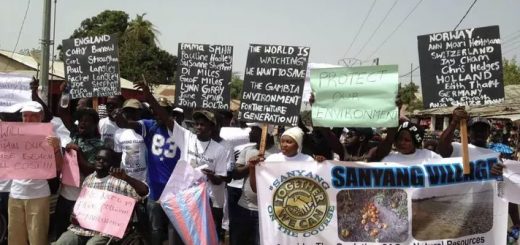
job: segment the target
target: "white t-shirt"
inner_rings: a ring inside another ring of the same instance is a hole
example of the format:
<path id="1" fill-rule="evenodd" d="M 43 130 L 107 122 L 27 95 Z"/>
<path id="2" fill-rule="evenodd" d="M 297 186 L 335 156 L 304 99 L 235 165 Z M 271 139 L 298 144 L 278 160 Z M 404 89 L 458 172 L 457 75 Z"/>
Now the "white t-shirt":
<path id="1" fill-rule="evenodd" d="M 311 156 L 301 153 L 297 153 L 297 155 L 290 157 L 285 156 L 284 154 L 280 152 L 280 153 L 273 154 L 266 158 L 265 161 L 266 162 L 278 162 L 297 161 L 314 161 L 314 160 Z"/>
<path id="2" fill-rule="evenodd" d="M 67 144 L 69 144 L 71 141 L 70 132 L 64 125 L 62 120 L 58 117 L 53 117 L 51 121 L 50 122 L 53 126 L 53 130 L 60 139 L 60 144 L 62 148 L 65 148 Z"/>
<path id="3" fill-rule="evenodd" d="M 0 180 L 0 192 L 10 192 L 11 184 L 12 181 L 10 180 Z"/>
<path id="4" fill-rule="evenodd" d="M 401 163 L 401 162 L 418 164 L 427 161 L 434 159 L 442 159 L 442 157 L 438 154 L 432 151 L 425 149 L 416 149 L 414 153 L 410 154 L 403 154 L 396 151 L 392 151 L 389 155 L 382 159 L 382 162 L 397 162 Z"/>
<path id="5" fill-rule="evenodd" d="M 132 177 L 146 183 L 147 172 L 146 171 L 147 164 L 146 163 L 147 150 L 142 136 L 131 129 L 119 129 L 115 132 L 114 139 L 114 148 L 115 152 L 122 153 L 122 157 L 121 168 L 124 169 L 127 174 Z"/>
<path id="6" fill-rule="evenodd" d="M 473 156 L 477 156 L 489 154 L 500 154 L 490 149 L 486 148 L 479 147 L 472 144 L 468 144 L 468 149 L 469 159 L 471 160 Z M 451 157 L 462 157 L 462 144 L 458 142 L 452 142 L 453 151 L 451 155 Z"/>
<path id="7" fill-rule="evenodd" d="M 107 116 L 106 118 L 100 119 L 98 125 L 99 132 L 101 137 L 101 141 L 103 141 L 106 146 L 111 148 L 114 149 L 114 135 L 115 133 L 119 128 L 115 122 L 110 120 Z"/>
<path id="8" fill-rule="evenodd" d="M 223 145 L 215 141 L 211 140 L 204 142 L 198 140 L 196 135 L 181 126 L 176 121 L 172 134 L 174 141 L 181 150 L 181 159 L 192 165 L 194 168 L 207 164 L 206 168 L 214 172 L 215 175 L 223 176 L 227 176 L 227 167 L 229 162 L 233 161 L 233 157 L 230 155 L 230 151 Z M 222 182 L 219 186 L 214 184 L 208 180 L 209 186 L 208 191 L 214 207 L 219 208 L 223 208 L 225 195 L 225 182 Z"/>
<path id="9" fill-rule="evenodd" d="M 242 145 L 249 145 L 249 132 L 252 130 L 248 127 L 244 128 L 234 127 L 222 127 L 220 133 L 220 137 L 224 139 L 228 143 L 232 150 L 234 158 L 238 157 L 239 153 L 243 149 Z M 227 185 L 234 188 L 240 189 L 243 185 L 243 178 L 238 180 L 233 180 L 229 183 Z"/>
<path id="10" fill-rule="evenodd" d="M 248 176 L 243 180 L 242 194 L 237 204 L 246 209 L 254 211 L 258 211 L 257 197 L 257 193 L 253 192 L 250 183 Z M 237 165 L 241 165 L 242 166 L 247 165 L 247 161 L 252 157 L 257 156 L 259 151 L 256 149 L 256 145 L 248 147 L 241 152 L 239 156 L 237 161 Z M 275 146 L 270 147 L 272 148 L 266 149 L 264 154 L 267 156 L 278 153 L 279 149 Z"/>
<path id="11" fill-rule="evenodd" d="M 47 180 L 33 179 L 14 179 L 11 186 L 10 197 L 18 199 L 33 199 L 45 197 L 50 196 L 50 189 Z"/>

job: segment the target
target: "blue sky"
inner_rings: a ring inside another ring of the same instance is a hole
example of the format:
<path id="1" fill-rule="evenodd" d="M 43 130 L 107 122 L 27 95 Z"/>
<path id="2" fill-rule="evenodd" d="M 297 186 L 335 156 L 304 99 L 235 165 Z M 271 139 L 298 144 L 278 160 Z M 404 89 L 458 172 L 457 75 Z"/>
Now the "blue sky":
<path id="1" fill-rule="evenodd" d="M 418 64 L 417 35 L 452 30 L 474 0 L 398 0 L 395 6 L 363 51 L 359 52 L 395 1 L 392 0 L 362 0 L 326 0 L 322 1 L 300 0 L 218 0 L 194 0 L 190 1 L 168 0 L 57 0 L 56 44 L 69 37 L 82 20 L 96 15 L 105 9 L 126 11 L 132 18 L 137 14 L 146 13 L 146 18 L 152 22 L 161 33 L 158 37 L 161 47 L 175 55 L 177 51 L 177 43 L 182 42 L 217 44 L 228 44 L 234 46 L 234 72 L 244 73 L 248 45 L 252 43 L 267 44 L 302 45 L 311 47 L 310 62 L 337 64 L 352 43 L 352 46 L 346 57 L 368 60 L 378 57 L 381 64 L 398 64 L 400 75 L 409 72 L 411 62 L 415 68 Z M 458 29 L 492 25 L 499 25 L 503 42 L 503 57 L 510 58 L 520 55 L 520 13 L 520 0 L 479 0 Z M 3 7 L 0 11 L 0 49 L 14 50 L 28 1 L 24 0 L 2 0 Z M 31 0 L 27 16 L 16 51 L 27 48 L 38 48 L 41 35 L 43 0 Z M 420 2 L 416 9 L 379 50 L 375 51 L 403 19 Z M 373 4 L 372 10 L 354 43 L 354 38 Z M 419 81 L 419 69 L 412 76 L 414 81 Z M 402 81 L 410 81 L 408 76 Z"/>

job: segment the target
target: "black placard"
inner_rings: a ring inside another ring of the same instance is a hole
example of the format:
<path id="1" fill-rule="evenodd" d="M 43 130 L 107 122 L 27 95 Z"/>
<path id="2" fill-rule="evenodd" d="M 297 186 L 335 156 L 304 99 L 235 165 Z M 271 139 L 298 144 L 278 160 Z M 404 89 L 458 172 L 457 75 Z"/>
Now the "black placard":
<path id="1" fill-rule="evenodd" d="M 418 36 L 418 43 L 423 101 L 425 108 L 431 108 L 455 106 L 466 106 L 484 105 L 500 103 L 504 101 L 504 93 L 501 50 L 499 30 L 499 26 L 476 28 Z"/>
<path id="2" fill-rule="evenodd" d="M 297 125 L 299 115 L 310 48 L 306 47 L 273 45 L 263 45 L 251 44 L 249 48 L 239 114 L 239 119 L 252 122 L 260 122 L 278 125 Z"/>
<path id="3" fill-rule="evenodd" d="M 211 109 L 226 110 L 230 110 L 230 96 L 229 85 L 231 81 L 232 69 L 233 47 L 228 45 L 213 45 L 201 44 L 179 43 L 178 48 L 178 63 L 176 75 L 176 80 L 175 101 L 177 106 L 181 107 Z"/>
<path id="4" fill-rule="evenodd" d="M 121 95 L 120 76 L 117 39 L 117 35 L 101 35 L 103 36 L 87 37 L 63 40 L 65 75 L 69 85 L 71 98 L 103 97 L 117 95 Z"/>

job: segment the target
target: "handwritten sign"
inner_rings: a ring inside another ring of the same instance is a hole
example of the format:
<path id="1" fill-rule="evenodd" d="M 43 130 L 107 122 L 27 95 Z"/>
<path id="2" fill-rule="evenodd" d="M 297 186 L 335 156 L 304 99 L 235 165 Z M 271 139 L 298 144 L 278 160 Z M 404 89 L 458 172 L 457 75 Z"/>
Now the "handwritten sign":
<path id="1" fill-rule="evenodd" d="M 64 157 L 64 163 L 62 169 L 62 184 L 63 184 L 76 187 L 80 187 L 80 175 L 78 162 L 77 157 L 77 153 L 76 151 L 71 149 L 71 150 L 65 152 Z"/>
<path id="2" fill-rule="evenodd" d="M 504 102 L 504 93 L 502 68 L 501 45 L 498 25 L 486 27 L 476 28 L 418 36 L 418 44 L 424 107 L 429 108 L 470 105 L 486 105 Z"/>
<path id="3" fill-rule="evenodd" d="M 64 61 L 66 78 L 70 85 L 70 94 L 72 99 L 90 97 L 103 97 L 121 94 L 118 51 L 117 39 L 116 35 L 104 35 L 100 36 L 95 36 L 63 40 L 63 48 L 65 57 Z"/>
<path id="4" fill-rule="evenodd" d="M 12 106 L 24 102 L 31 101 L 31 94 L 30 83 L 32 82 L 32 78 L 27 76 L 16 75 L 8 74 L 0 74 L 0 112 L 5 112 L 12 113 L 21 108 L 15 108 Z"/>
<path id="5" fill-rule="evenodd" d="M 56 166 L 54 152 L 52 148 L 47 142 L 46 137 L 52 136 L 52 125 L 48 123 L 28 123 L 0 122 L 0 179 L 48 179 L 56 177 Z"/>
<path id="6" fill-rule="evenodd" d="M 231 81 L 232 69 L 233 47 L 228 45 L 213 45 L 201 44 L 179 43 L 178 48 L 178 65 L 176 75 L 176 93 L 175 97 L 176 105 L 182 107 L 211 109 L 224 110 L 229 110 L 230 106 L 230 96 L 229 85 Z"/>
<path id="7" fill-rule="evenodd" d="M 136 200 L 132 198 L 109 191 L 90 188 L 83 188 L 77 200 L 73 211 L 80 226 L 84 228 L 97 231 L 106 234 L 120 238 L 122 238 L 125 232 L 130 219 L 131 218 Z"/>
<path id="8" fill-rule="evenodd" d="M 278 125 L 296 125 L 298 121 L 298 117 L 301 105 L 307 66 L 310 48 L 295 46 L 265 45 L 250 44 L 249 49 L 244 80 L 244 84 L 239 113 L 239 119 L 251 122 L 263 122 Z"/>
<path id="9" fill-rule="evenodd" d="M 398 89 L 398 69 L 396 65 L 387 65 L 383 66 L 379 66 L 332 68 L 311 69 L 311 85 L 312 89 L 315 94 L 315 102 L 312 108 L 312 120 L 314 126 L 335 127 L 396 127 L 398 124 L 398 109 L 395 103 Z"/>

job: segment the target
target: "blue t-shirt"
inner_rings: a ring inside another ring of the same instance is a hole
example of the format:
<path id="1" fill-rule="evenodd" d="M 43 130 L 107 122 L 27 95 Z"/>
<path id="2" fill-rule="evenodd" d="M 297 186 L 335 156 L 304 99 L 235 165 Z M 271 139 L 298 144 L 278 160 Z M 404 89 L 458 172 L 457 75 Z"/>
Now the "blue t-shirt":
<path id="1" fill-rule="evenodd" d="M 159 199 L 181 155 L 180 148 L 175 143 L 172 136 L 168 132 L 167 128 L 164 126 L 159 126 L 155 120 L 142 120 L 138 122 L 142 125 L 142 132 L 136 132 L 142 135 L 148 152 L 147 157 L 147 180 L 150 190 L 149 198 L 155 201 Z"/>

